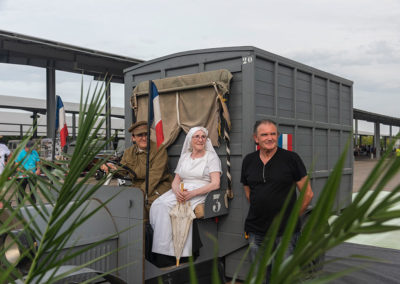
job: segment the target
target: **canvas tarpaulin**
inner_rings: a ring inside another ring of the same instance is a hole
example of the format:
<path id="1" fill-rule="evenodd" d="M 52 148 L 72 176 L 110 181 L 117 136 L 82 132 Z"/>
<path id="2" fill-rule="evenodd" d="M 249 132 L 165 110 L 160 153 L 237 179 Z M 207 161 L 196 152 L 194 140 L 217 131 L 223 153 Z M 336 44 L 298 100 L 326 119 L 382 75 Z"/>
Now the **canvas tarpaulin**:
<path id="1" fill-rule="evenodd" d="M 213 146 L 219 146 L 218 134 L 218 129 L 221 120 L 220 116 L 221 110 L 229 128 L 230 124 L 229 114 L 223 96 L 229 92 L 229 86 L 232 75 L 228 70 L 223 69 L 221 70 L 211 71 L 156 80 L 153 81 L 157 87 L 160 97 L 161 117 L 163 122 L 164 140 L 164 144 L 168 146 L 172 144 L 178 136 L 181 128 L 187 133 L 189 129 L 195 126 L 205 126 L 208 130 Z M 136 121 L 147 120 L 148 112 L 148 81 L 144 81 L 137 85 L 133 91 L 131 99 L 131 105 L 135 112 Z"/>

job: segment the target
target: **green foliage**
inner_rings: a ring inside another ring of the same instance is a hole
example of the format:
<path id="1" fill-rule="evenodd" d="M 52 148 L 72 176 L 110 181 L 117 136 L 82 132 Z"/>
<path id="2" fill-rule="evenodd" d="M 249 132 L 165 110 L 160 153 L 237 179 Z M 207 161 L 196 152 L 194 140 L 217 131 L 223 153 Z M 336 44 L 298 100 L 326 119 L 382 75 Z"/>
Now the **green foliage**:
<path id="1" fill-rule="evenodd" d="M 361 139 L 361 143 L 359 144 L 364 145 L 373 145 L 373 136 L 362 136 Z"/>
<path id="2" fill-rule="evenodd" d="M 30 138 L 29 134 L 23 139 L 0 177 L 0 188 L 4 189 L 0 192 L 0 198 L 3 202 L 4 208 L 0 209 L 0 236 L 11 236 L 13 241 L 7 245 L 0 246 L 0 270 L 0 283 L 6 283 L 13 282 L 19 279 L 26 283 L 37 283 L 45 279 L 46 283 L 52 283 L 73 272 L 94 262 L 107 255 L 94 259 L 87 263 L 57 276 L 55 276 L 60 266 L 72 259 L 98 245 L 108 239 L 116 236 L 110 236 L 73 252 L 69 251 L 61 255 L 63 249 L 78 227 L 82 226 L 86 221 L 104 207 L 113 197 L 91 210 L 87 210 L 89 203 L 88 201 L 105 182 L 105 177 L 96 184 L 92 185 L 88 184 L 89 179 L 105 160 L 98 161 L 90 170 L 86 176 L 81 177 L 81 173 L 94 159 L 98 153 L 110 141 L 101 141 L 97 138 L 100 130 L 106 119 L 99 115 L 104 112 L 105 102 L 105 91 L 108 86 L 101 84 L 95 87 L 92 96 L 90 89 L 84 99 L 82 94 L 81 99 L 79 121 L 79 133 L 73 155 L 70 159 L 57 164 L 43 160 L 41 169 L 45 174 L 46 178 L 38 176 L 31 188 L 35 188 L 38 204 L 33 204 L 33 213 L 20 204 L 15 207 L 11 207 L 11 200 L 16 198 L 19 186 L 16 178 L 17 167 L 14 162 L 15 158 Z M 14 245 L 18 245 L 22 249 L 22 255 L 17 259 L 15 264 L 10 264 L 3 255 Z M 45 230 L 41 230 L 38 222 L 46 222 Z M 29 196 L 25 196 L 21 204 L 31 201 Z M 28 172 L 23 173 L 33 178 L 34 173 Z M 51 210 L 44 204 L 52 204 Z M 70 226 L 64 226 L 67 222 Z"/>
<path id="3" fill-rule="evenodd" d="M 198 284 L 196 273 L 193 261 L 193 257 L 191 255 L 189 258 L 189 267 L 190 279 L 190 283 L 194 284 Z"/>

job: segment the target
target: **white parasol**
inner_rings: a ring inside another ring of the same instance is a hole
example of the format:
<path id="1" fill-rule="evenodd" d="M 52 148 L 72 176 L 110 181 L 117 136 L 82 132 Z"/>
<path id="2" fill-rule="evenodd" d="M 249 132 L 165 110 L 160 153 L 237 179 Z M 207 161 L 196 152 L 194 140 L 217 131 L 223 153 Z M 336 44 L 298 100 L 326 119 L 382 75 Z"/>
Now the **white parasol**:
<path id="1" fill-rule="evenodd" d="M 190 228 L 192 222 L 196 217 L 191 207 L 190 202 L 181 202 L 183 203 L 178 202 L 171 210 L 169 213 L 170 215 L 172 227 L 173 240 L 176 259 L 176 266 L 179 266 L 179 262 Z M 180 185 L 182 192 L 185 185 L 182 182 Z"/>

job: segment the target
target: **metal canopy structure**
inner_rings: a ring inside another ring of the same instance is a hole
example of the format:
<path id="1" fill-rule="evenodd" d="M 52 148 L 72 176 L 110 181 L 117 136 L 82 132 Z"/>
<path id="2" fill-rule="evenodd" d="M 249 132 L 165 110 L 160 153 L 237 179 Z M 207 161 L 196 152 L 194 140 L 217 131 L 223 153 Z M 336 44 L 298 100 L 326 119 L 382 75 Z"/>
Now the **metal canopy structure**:
<path id="1" fill-rule="evenodd" d="M 1 30 L 0 31 L 0 63 L 7 63 L 34 66 L 36 67 L 49 68 L 57 70 L 82 74 L 93 76 L 102 79 L 106 76 L 110 78 L 112 82 L 124 83 L 123 69 L 131 67 L 144 61 L 137 59 L 103 52 L 62 43 Z"/>
<path id="2" fill-rule="evenodd" d="M 362 120 L 375 123 L 379 123 L 391 126 L 396 126 L 400 127 L 400 118 L 393 117 L 375 113 L 353 108 L 353 118 L 357 120 Z"/>
<path id="3" fill-rule="evenodd" d="M 355 121 L 355 125 L 354 134 L 356 138 L 356 145 L 358 145 L 358 141 L 357 136 L 359 136 L 358 129 L 358 120 L 362 120 L 374 123 L 374 145 L 373 145 L 376 149 L 376 158 L 379 158 L 381 149 L 380 142 L 380 136 L 381 138 L 380 129 L 380 124 L 388 125 L 390 133 L 389 134 L 389 139 L 392 139 L 392 126 L 400 127 L 400 118 L 393 117 L 366 111 L 357 109 L 353 109 L 353 117 Z M 360 141 L 362 136 L 360 135 Z M 384 138 L 386 142 L 386 137 L 384 137 Z"/>
<path id="4" fill-rule="evenodd" d="M 41 114 L 46 114 L 46 103 L 44 100 L 40 99 L 31 98 L 0 95 L 0 108 L 12 109 L 16 109 L 31 112 L 35 112 Z M 79 103 L 63 102 L 66 113 L 79 114 L 79 107 L 80 107 Z M 125 117 L 124 113 L 124 109 L 120 107 L 111 107 L 111 116 L 114 117 L 123 119 Z M 105 114 L 105 109 L 103 113 Z"/>
<path id="5" fill-rule="evenodd" d="M 57 70 L 82 74 L 93 76 L 98 80 L 105 80 L 118 83 L 124 83 L 123 70 L 144 61 L 141 60 L 117 55 L 48 40 L 1 30 L 0 31 L 0 63 L 4 63 L 24 65 L 46 68 L 46 103 L 47 125 L 47 137 L 54 138 L 55 134 L 56 95 L 55 72 Z M 109 115 L 106 120 L 106 136 L 110 138 L 111 132 L 111 121 Z M 111 106 L 110 93 L 109 87 L 106 94 L 107 100 L 106 111 L 110 110 Z"/>
<path id="6" fill-rule="evenodd" d="M 47 133 L 45 127 L 47 127 L 46 122 L 46 100 L 40 99 L 0 95 L 0 108 L 22 110 L 34 114 L 30 117 L 31 122 L 27 121 L 27 113 L 15 112 L 0 112 L 0 134 L 5 136 L 9 132 L 19 133 L 22 138 L 25 129 L 36 125 L 36 127 L 32 137 L 42 136 Z M 76 140 L 77 126 L 76 119 L 79 113 L 80 105 L 79 103 L 64 102 L 64 106 L 65 112 L 71 114 L 71 118 L 67 117 L 67 126 L 73 132 L 68 132 L 72 134 L 72 139 Z M 123 120 L 125 117 L 123 108 L 117 107 L 112 107 L 110 115 L 111 117 L 111 129 L 115 131 L 117 130 L 124 133 Z M 118 123 L 122 120 L 122 124 Z M 103 112 L 105 116 L 105 109 Z"/>

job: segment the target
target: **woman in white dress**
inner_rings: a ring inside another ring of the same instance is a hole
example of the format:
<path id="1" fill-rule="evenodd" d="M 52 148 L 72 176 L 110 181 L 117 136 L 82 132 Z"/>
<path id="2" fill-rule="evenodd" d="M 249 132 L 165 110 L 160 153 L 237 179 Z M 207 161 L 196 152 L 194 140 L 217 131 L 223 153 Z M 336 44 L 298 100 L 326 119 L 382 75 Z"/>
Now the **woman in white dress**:
<path id="1" fill-rule="evenodd" d="M 204 127 L 193 127 L 188 133 L 185 140 L 175 173 L 175 177 L 172 183 L 172 189 L 165 193 L 154 201 L 150 209 L 150 223 L 154 229 L 152 252 L 155 253 L 170 256 L 175 256 L 172 235 L 172 229 L 169 212 L 178 202 L 190 201 L 193 210 L 199 203 L 204 203 L 206 195 L 210 191 L 218 189 L 220 185 L 221 165 L 220 160 L 213 147 L 209 138 L 207 138 L 208 132 Z M 182 257 L 192 256 L 192 225 L 191 227 L 183 250 Z M 179 189 L 182 181 L 184 185 L 183 192 Z"/>

